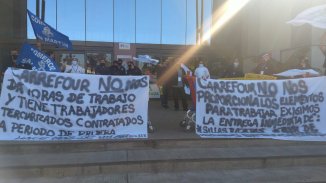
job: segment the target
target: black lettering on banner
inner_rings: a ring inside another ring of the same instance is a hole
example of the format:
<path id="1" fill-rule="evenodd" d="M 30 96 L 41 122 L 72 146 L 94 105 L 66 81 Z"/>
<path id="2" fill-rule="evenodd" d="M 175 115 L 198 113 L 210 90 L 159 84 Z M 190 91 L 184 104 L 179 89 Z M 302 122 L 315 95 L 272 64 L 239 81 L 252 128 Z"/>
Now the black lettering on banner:
<path id="1" fill-rule="evenodd" d="M 4 120 L 3 119 L 0 123 L 0 127 L 4 133 L 5 132 L 7 131 L 6 124 Z"/>
<path id="2" fill-rule="evenodd" d="M 102 93 L 120 93 L 131 90 L 135 90 L 135 89 L 148 87 L 148 80 L 147 76 L 145 76 L 140 79 L 134 79 L 128 80 L 125 82 L 125 86 L 124 87 L 124 83 L 120 78 L 116 78 L 118 77 L 112 78 L 111 76 L 107 76 L 105 81 L 105 78 L 100 78 L 99 80 L 99 84 L 98 88 L 101 94 Z"/>
<path id="3" fill-rule="evenodd" d="M 93 136 L 97 135 L 95 136 L 111 135 L 115 135 L 116 133 L 114 129 L 109 129 L 111 130 L 103 130 L 87 131 L 78 131 L 78 136 Z"/>
<path id="4" fill-rule="evenodd" d="M 21 74 L 20 75 L 14 74 L 13 75 L 17 78 L 23 82 L 36 85 L 37 86 L 41 86 L 47 88 L 60 88 L 64 90 L 78 90 L 82 92 L 85 91 L 85 92 L 89 92 L 90 81 L 86 79 L 75 79 L 69 76 L 66 77 L 62 76 L 58 76 L 54 74 L 53 73 L 49 74 L 46 72 L 40 72 L 27 70 L 23 70 Z"/>
<path id="5" fill-rule="evenodd" d="M 23 88 L 24 84 L 21 82 L 15 83 L 17 82 L 13 79 L 9 79 L 10 84 L 7 86 L 8 91 L 9 90 L 13 90 L 18 93 L 23 94 L 24 92 Z"/>
<path id="6" fill-rule="evenodd" d="M 41 128 L 33 127 L 29 125 L 16 123 L 12 122 L 12 126 L 11 131 L 13 133 L 20 133 L 26 135 L 44 136 L 55 136 L 55 132 L 53 130 L 49 130 L 44 128 Z"/>
<path id="7" fill-rule="evenodd" d="M 316 129 L 315 125 L 311 123 L 309 124 L 307 124 L 303 125 L 304 129 L 304 132 L 309 134 L 314 133 L 318 133 L 318 129 Z"/>
<path id="8" fill-rule="evenodd" d="M 58 136 L 72 136 L 73 135 L 73 131 L 65 130 L 59 130 L 59 132 Z"/>
<path id="9" fill-rule="evenodd" d="M 91 96 L 90 97 L 90 101 L 88 101 L 92 104 L 107 104 L 124 103 L 131 103 L 135 101 L 136 99 L 136 95 L 134 94 L 102 94 L 92 93 L 87 95 Z"/>
<path id="10" fill-rule="evenodd" d="M 119 78 L 114 78 L 113 81 L 111 76 L 108 76 L 105 82 L 104 78 L 100 78 L 99 83 L 98 90 L 99 88 L 100 93 L 119 93 L 124 92 L 123 87 L 123 83 L 121 79 Z"/>
<path id="11" fill-rule="evenodd" d="M 67 99 L 68 100 L 66 101 L 71 103 L 76 102 L 78 104 L 83 104 L 84 102 L 83 98 L 85 94 L 83 93 L 77 93 L 79 94 L 73 93 L 69 93 L 69 95 Z"/>
<path id="12" fill-rule="evenodd" d="M 6 105 L 8 105 L 17 97 L 13 96 L 13 98 L 9 92 L 8 95 L 8 101 L 4 104 Z"/>
<path id="13" fill-rule="evenodd" d="M 135 117 L 113 118 L 115 119 L 105 119 L 97 120 L 99 119 L 89 120 L 85 120 L 82 118 L 78 118 L 76 121 L 77 126 L 85 128 L 95 129 L 100 128 L 114 128 L 118 126 L 126 126 L 139 125 L 143 125 L 144 123 L 144 121 L 141 115 L 139 115 Z"/>
<path id="14" fill-rule="evenodd" d="M 64 126 L 68 128 L 73 126 L 73 125 L 69 118 L 60 118 L 47 115 L 37 114 L 34 113 L 36 112 L 27 112 L 24 110 L 18 110 L 4 107 L 0 108 L 3 110 L 3 117 L 7 117 L 15 119 L 18 121 L 21 120 L 25 120 L 33 122 L 41 122 L 46 124 L 53 125 Z"/>
<path id="15" fill-rule="evenodd" d="M 206 118 L 204 116 L 203 118 L 203 122 L 201 122 L 205 125 L 215 125 L 214 118 L 210 117 L 209 118 L 206 122 Z"/>
<path id="16" fill-rule="evenodd" d="M 28 99 L 22 96 L 18 96 L 18 97 L 20 100 L 19 107 L 24 109 L 28 109 L 34 111 L 36 111 L 49 112 L 48 105 L 49 104 L 45 103 L 36 100 L 30 99 Z"/>
<path id="17" fill-rule="evenodd" d="M 305 82 L 304 80 L 299 80 L 298 83 L 296 83 L 292 80 L 287 80 L 283 82 L 283 93 L 284 95 L 289 94 L 289 95 L 302 94 L 306 94 L 308 91 L 308 87 Z"/>
<path id="18" fill-rule="evenodd" d="M 268 82 L 264 81 L 263 82 L 259 82 L 257 83 L 259 96 L 264 97 L 273 97 L 277 94 L 278 90 L 276 83 L 272 82 Z"/>

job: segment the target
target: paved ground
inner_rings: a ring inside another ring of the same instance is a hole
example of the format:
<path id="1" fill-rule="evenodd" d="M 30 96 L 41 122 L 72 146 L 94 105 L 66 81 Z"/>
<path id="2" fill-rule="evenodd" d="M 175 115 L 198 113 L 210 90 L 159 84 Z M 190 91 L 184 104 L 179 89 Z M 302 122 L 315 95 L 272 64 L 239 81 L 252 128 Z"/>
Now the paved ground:
<path id="1" fill-rule="evenodd" d="M 196 183 L 200 182 L 205 183 L 248 183 L 290 183 L 320 183 L 325 182 L 326 178 L 325 171 L 326 171 L 326 167 L 312 166 L 313 167 L 306 166 L 301 167 L 281 168 L 259 169 L 226 170 L 214 171 L 204 171 L 168 173 L 140 173 L 118 174 L 109 175 L 107 174 L 102 175 L 69 177 L 53 178 L 43 177 L 39 178 L 19 179 L 1 179 L 0 183 L 58 183 L 56 182 L 65 183 L 88 183 L 92 182 L 101 183 L 164 183 Z"/>
<path id="2" fill-rule="evenodd" d="M 149 139 L 179 139 L 177 138 L 190 139 L 198 138 L 200 137 L 194 133 L 196 132 L 193 132 L 189 133 L 184 131 L 184 129 L 179 126 L 179 122 L 183 119 L 186 112 L 182 110 L 176 111 L 174 109 L 172 100 L 169 101 L 169 107 L 170 108 L 166 109 L 162 107 L 161 108 L 160 101 L 156 99 L 152 99 L 149 103 L 149 118 L 152 122 L 153 125 L 156 129 L 155 133 L 149 134 Z M 188 101 L 189 104 L 191 104 L 191 101 Z"/>

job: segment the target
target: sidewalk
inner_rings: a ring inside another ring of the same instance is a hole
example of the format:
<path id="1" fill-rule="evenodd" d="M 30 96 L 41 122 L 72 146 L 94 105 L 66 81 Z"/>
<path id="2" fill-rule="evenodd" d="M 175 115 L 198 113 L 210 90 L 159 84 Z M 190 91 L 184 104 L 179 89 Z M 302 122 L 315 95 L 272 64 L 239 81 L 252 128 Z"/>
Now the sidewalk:
<path id="1" fill-rule="evenodd" d="M 174 109 L 172 100 L 169 101 L 169 108 L 167 109 L 161 107 L 160 102 L 159 100 L 152 99 L 149 103 L 149 119 L 154 127 L 156 129 L 154 133 L 150 134 L 149 135 L 149 139 L 156 139 L 154 140 L 161 139 L 197 139 L 200 137 L 194 132 L 185 132 L 183 128 L 179 126 L 179 122 L 183 119 L 186 113 L 187 112 L 182 110 L 176 111 Z M 192 102 L 188 101 L 189 105 Z"/>

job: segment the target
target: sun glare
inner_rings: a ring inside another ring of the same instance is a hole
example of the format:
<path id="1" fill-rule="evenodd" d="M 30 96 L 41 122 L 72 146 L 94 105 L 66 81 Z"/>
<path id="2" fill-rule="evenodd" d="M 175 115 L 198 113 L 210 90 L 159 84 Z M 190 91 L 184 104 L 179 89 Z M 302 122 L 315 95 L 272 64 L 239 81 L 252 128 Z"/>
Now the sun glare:
<path id="1" fill-rule="evenodd" d="M 213 20 L 213 22 L 210 30 L 207 30 L 204 34 L 201 40 L 202 43 L 208 40 L 212 35 L 217 34 L 219 30 L 235 16 L 244 6 L 250 2 L 250 0 L 228 0 L 219 8 L 212 14 Z M 185 52 L 173 65 L 170 69 L 165 72 L 158 82 L 161 83 L 168 80 L 172 75 L 174 71 L 174 70 L 179 64 L 188 62 L 193 55 L 197 52 L 202 45 L 195 45 Z M 207 22 L 206 20 L 205 25 Z"/>

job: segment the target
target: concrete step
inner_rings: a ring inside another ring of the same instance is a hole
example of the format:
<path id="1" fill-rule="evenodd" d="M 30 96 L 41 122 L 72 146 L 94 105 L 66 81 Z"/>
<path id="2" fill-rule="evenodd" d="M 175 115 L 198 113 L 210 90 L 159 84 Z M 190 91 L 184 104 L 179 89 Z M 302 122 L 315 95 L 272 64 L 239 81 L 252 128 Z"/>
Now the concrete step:
<path id="1" fill-rule="evenodd" d="M 264 168 L 281 167 L 326 165 L 326 145 L 307 145 L 303 146 L 280 146 L 258 147 L 237 147 L 215 148 L 178 148 L 156 149 L 128 150 L 120 150 L 96 152 L 58 153 L 13 154 L 4 154 L 0 155 L 0 177 L 13 176 L 27 177 L 56 176 L 63 176 L 92 175 L 110 173 L 123 173 L 128 172 L 132 173 L 153 172 L 171 172 L 186 171 L 209 170 L 221 170 L 251 168 Z"/>
<path id="2" fill-rule="evenodd" d="M 0 154 L 24 154 L 47 153 L 62 153 L 85 152 L 97 152 L 117 150 L 159 149 L 165 148 L 163 149 L 176 148 L 209 148 L 213 147 L 217 148 L 234 147 L 248 147 L 293 146 L 318 145 L 326 145 L 326 142 L 314 142 L 292 141 L 286 141 L 267 139 L 157 139 L 153 140 L 147 139 L 149 140 L 133 140 L 111 141 L 82 141 L 40 142 L 17 142 L 13 141 L 4 142 L 0 142 Z"/>
<path id="3" fill-rule="evenodd" d="M 146 173 L 128 173 L 128 172 L 117 174 L 101 174 L 85 176 L 76 176 L 54 177 L 44 177 L 22 178 L 8 178 L 0 177 L 0 183 L 58 183 L 56 182 L 65 183 L 90 183 L 88 182 L 105 183 L 109 182 L 112 183 L 166 183 L 166 182 L 173 183 L 196 183 L 200 182 L 207 183 L 215 183 L 219 182 L 228 183 L 291 183 L 308 183 L 325 182 L 326 178 L 326 166 L 299 166 L 288 168 L 287 167 L 281 168 L 249 169 L 225 170 L 186 171 L 180 172 L 168 172 Z"/>

